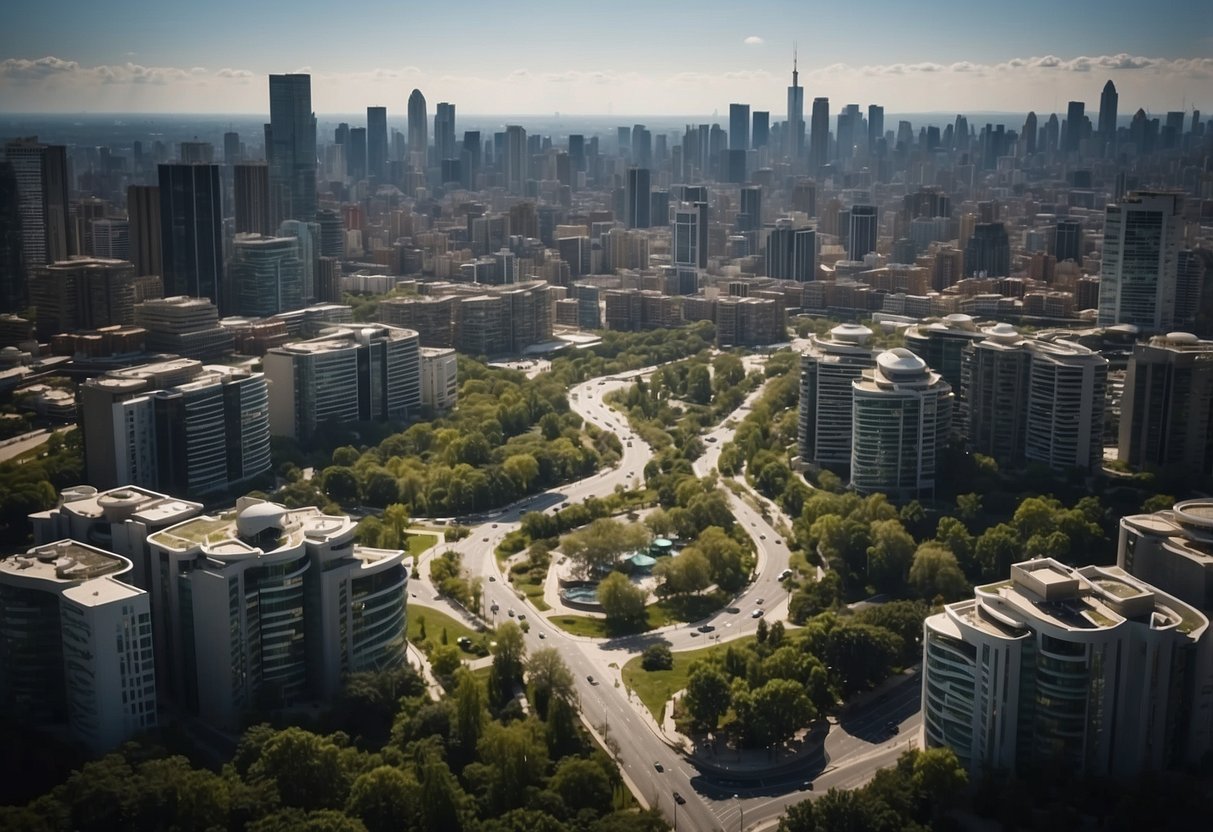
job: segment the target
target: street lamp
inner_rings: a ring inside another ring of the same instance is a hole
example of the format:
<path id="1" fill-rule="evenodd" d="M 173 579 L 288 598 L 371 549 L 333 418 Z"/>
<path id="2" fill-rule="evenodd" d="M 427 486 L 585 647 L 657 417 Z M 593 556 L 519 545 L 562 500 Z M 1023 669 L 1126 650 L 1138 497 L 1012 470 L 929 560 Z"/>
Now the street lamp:
<path id="1" fill-rule="evenodd" d="M 738 803 L 740 815 L 739 828 L 740 832 L 744 832 L 744 806 L 742 803 L 738 794 L 734 794 L 733 797 Z"/>
<path id="2" fill-rule="evenodd" d="M 673 823 L 674 832 L 677 832 L 677 821 L 678 801 L 675 792 L 672 796 L 674 807 L 674 825 Z"/>

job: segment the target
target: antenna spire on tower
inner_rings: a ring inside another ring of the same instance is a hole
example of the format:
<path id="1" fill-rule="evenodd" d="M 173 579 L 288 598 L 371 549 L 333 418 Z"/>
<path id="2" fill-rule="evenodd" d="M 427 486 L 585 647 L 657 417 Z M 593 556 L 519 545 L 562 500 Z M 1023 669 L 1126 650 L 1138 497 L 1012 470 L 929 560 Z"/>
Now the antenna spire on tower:
<path id="1" fill-rule="evenodd" d="M 797 44 L 794 42 L 793 86 L 794 87 L 798 86 L 798 72 L 797 68 L 798 54 Z"/>

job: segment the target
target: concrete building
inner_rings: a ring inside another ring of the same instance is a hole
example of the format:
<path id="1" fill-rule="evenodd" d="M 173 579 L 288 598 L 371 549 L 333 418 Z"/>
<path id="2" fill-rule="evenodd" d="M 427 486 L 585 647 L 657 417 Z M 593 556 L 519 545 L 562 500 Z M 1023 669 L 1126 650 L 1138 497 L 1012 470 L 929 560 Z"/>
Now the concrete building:
<path id="1" fill-rule="evenodd" d="M 60 333 L 134 323 L 136 277 L 133 265 L 127 261 L 92 258 L 74 258 L 32 268 L 28 286 L 30 303 L 37 311 L 35 322 L 39 339 L 47 340 Z"/>
<path id="2" fill-rule="evenodd" d="M 1197 476 L 1213 474 L 1213 341 L 1203 341 L 1188 333 L 1175 333 L 1151 338 L 1148 343 L 1135 344 L 1126 374 L 1119 429 L 1118 459 L 1136 468 L 1163 468 L 1185 471 Z"/>
<path id="3" fill-rule="evenodd" d="M 816 279 L 816 231 L 813 227 L 796 228 L 792 220 L 787 218 L 781 218 L 767 237 L 766 248 L 766 276 L 776 279 L 808 282 Z"/>
<path id="4" fill-rule="evenodd" d="M 380 302 L 377 309 L 378 320 L 384 324 L 416 330 L 424 347 L 453 347 L 453 321 L 458 300 L 454 295 L 400 298 L 387 298 Z"/>
<path id="5" fill-rule="evenodd" d="M 220 727 L 238 728 L 242 714 L 256 707 L 283 707 L 311 698 L 326 700 L 335 695 L 347 674 L 396 667 L 404 661 L 407 584 L 411 562 L 401 550 L 371 549 L 354 544 L 356 523 L 347 516 L 326 516 L 313 506 L 294 510 L 245 496 L 230 513 L 197 517 L 154 534 L 148 539 L 153 553 L 156 639 L 163 651 L 162 673 L 168 677 L 170 693 L 183 708 Z"/>
<path id="6" fill-rule="evenodd" d="M 24 268 L 66 260 L 74 249 L 69 212 L 69 194 L 71 189 L 65 146 L 40 144 L 35 138 L 8 141 L 4 146 L 4 160 L 11 168 L 11 176 L 15 185 L 17 209 L 16 217 L 18 228 L 3 228 L 5 233 L 19 234 Z"/>
<path id="7" fill-rule="evenodd" d="M 931 370 L 921 358 L 906 348 L 897 348 L 877 355 L 875 367 L 853 380 L 851 486 L 861 493 L 886 493 L 893 499 L 909 499 L 933 495 L 939 456 L 946 442 L 951 423 L 952 388 L 939 374 Z"/>
<path id="8" fill-rule="evenodd" d="M 922 704 L 926 747 L 950 747 L 973 778 L 992 772 L 1029 772 L 1052 766 L 1071 775 L 1129 777 L 1200 759 L 1209 749 L 1209 718 L 1213 697 L 1207 618 L 1194 607 L 1118 567 L 1070 567 L 1048 558 L 1013 564 L 1010 579 L 975 588 L 975 599 L 951 604 L 924 622 Z"/>
<path id="9" fill-rule="evenodd" d="M 870 341 L 873 333 L 868 327 L 854 324 L 841 324 L 831 329 L 826 337 L 814 335 L 810 339 L 810 349 L 801 355 L 798 448 L 801 463 L 811 465 L 849 467 L 851 461 L 853 382 L 875 366 L 875 356 Z"/>
<path id="10" fill-rule="evenodd" d="M 456 404 L 458 393 L 457 358 L 455 349 L 421 347 L 420 352 L 421 392 L 422 404 L 436 410 L 448 410 Z"/>
<path id="11" fill-rule="evenodd" d="M 421 404 L 421 365 L 419 336 L 415 331 L 383 325 L 366 325 L 336 328 L 319 338 L 291 343 L 268 350 L 263 360 L 265 375 L 269 383 L 269 428 L 273 435 L 309 439 L 318 428 L 327 422 L 348 423 L 363 421 L 406 421 L 418 415 Z"/>
<path id="12" fill-rule="evenodd" d="M 149 589 L 150 553 L 146 543 L 148 536 L 156 531 L 191 518 L 201 512 L 203 504 L 173 497 L 147 489 L 128 485 L 102 491 L 87 485 L 68 487 L 60 493 L 57 505 L 53 508 L 29 515 L 35 543 L 40 545 L 68 539 L 97 547 L 129 559 L 133 565 L 128 581 L 143 589 Z"/>
<path id="13" fill-rule="evenodd" d="M 1028 383 L 1025 458 L 1061 471 L 1077 468 L 1089 471 L 1097 470 L 1102 461 L 1102 444 L 1105 392 L 1109 362 L 1097 353 L 1076 343 L 1059 339 L 1051 341 L 1036 338 L 1026 344 L 1032 353 Z"/>
<path id="14" fill-rule="evenodd" d="M 785 310 L 781 302 L 769 298 L 749 297 L 720 297 L 715 302 L 716 341 L 718 346 L 762 345 L 782 342 L 788 339 Z"/>
<path id="15" fill-rule="evenodd" d="M 0 703 L 9 719 L 35 724 L 68 724 L 72 737 L 94 753 L 104 752 L 157 725 L 156 680 L 148 593 L 121 580 L 131 571 L 131 561 L 90 545 L 71 540 L 58 540 L 35 547 L 24 554 L 0 558 Z"/>
<path id="16" fill-rule="evenodd" d="M 219 166 L 203 164 L 170 164 L 159 166 L 160 250 L 165 294 L 208 298 L 221 308 L 226 308 L 228 301 L 223 295 L 224 279 L 222 203 Z"/>
<path id="17" fill-rule="evenodd" d="M 1207 614 L 1213 611 L 1213 499 L 1201 498 L 1178 502 L 1172 509 L 1123 517 L 1119 525 L 1117 565 L 1136 577 L 1197 607 Z M 1213 732 L 1213 712 L 1206 713 L 1201 725 Z"/>
<path id="18" fill-rule="evenodd" d="M 681 202 L 673 211 L 673 218 L 671 226 L 671 250 L 674 265 L 702 269 L 707 267 L 709 210 L 707 202 Z"/>
<path id="19" fill-rule="evenodd" d="M 177 296 L 146 301 L 135 306 L 134 315 L 135 324 L 145 329 L 147 350 L 161 352 L 199 360 L 216 360 L 233 350 L 233 337 L 230 330 L 220 326 L 218 308 L 208 299 Z"/>
<path id="20" fill-rule="evenodd" d="M 1118 204 L 1106 206 L 1099 300 L 1098 324 L 1102 326 L 1130 323 L 1146 334 L 1169 332 L 1176 327 L 1179 256 L 1183 240 L 1183 217 L 1184 195 L 1178 192 L 1142 192 L 1133 192 Z"/>
<path id="21" fill-rule="evenodd" d="M 986 332 L 980 329 L 971 314 L 953 313 L 936 320 L 913 325 L 906 329 L 904 335 L 905 347 L 916 354 L 933 370 L 939 373 L 954 391 L 962 391 L 962 370 L 964 351 L 969 345 L 986 339 Z"/>
<path id="22" fill-rule="evenodd" d="M 237 234 L 233 246 L 233 256 L 228 268 L 234 311 L 238 314 L 251 317 L 263 317 L 299 308 L 305 303 L 305 265 L 300 248 L 300 239 L 295 237 L 267 237 L 250 234 Z"/>
<path id="23" fill-rule="evenodd" d="M 128 484 L 189 496 L 211 494 L 264 473 L 271 469 L 268 396 L 265 375 L 218 365 L 204 365 L 192 359 L 176 359 L 109 372 L 82 384 L 79 389 L 80 422 L 89 483 L 102 489 Z"/>
<path id="24" fill-rule="evenodd" d="M 1027 413 L 1028 391 L 1032 353 L 1027 349 L 1025 340 L 1014 327 L 1004 323 L 984 329 L 984 340 L 970 342 L 962 351 L 961 395 L 958 399 L 956 416 L 969 448 L 973 451 L 993 458 L 1001 464 L 1014 464 L 1023 460 Z"/>

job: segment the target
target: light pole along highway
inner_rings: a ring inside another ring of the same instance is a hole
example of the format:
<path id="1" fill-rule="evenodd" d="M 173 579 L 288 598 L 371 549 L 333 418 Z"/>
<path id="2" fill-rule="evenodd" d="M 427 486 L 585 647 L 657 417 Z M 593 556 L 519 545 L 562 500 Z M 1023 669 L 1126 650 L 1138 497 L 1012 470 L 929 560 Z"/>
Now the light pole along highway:
<path id="1" fill-rule="evenodd" d="M 780 817 L 787 806 L 805 798 L 804 779 L 799 773 L 789 778 L 783 795 L 769 782 L 757 796 L 740 794 L 735 783 L 717 783 L 711 775 L 699 772 L 689 758 L 666 743 L 638 696 L 631 700 L 619 674 L 622 666 L 659 635 L 675 652 L 703 646 L 695 628 L 677 624 L 641 635 L 602 642 L 566 633 L 529 605 L 525 595 L 512 589 L 498 568 L 494 551 L 527 511 L 552 509 L 613 493 L 616 487 L 642 487 L 645 467 L 654 452 L 628 425 L 624 416 L 610 409 L 602 400 L 607 393 L 623 388 L 657 368 L 651 367 L 577 384 L 569 393 L 570 407 L 587 422 L 619 436 L 623 450 L 618 464 L 538 497 L 529 497 L 489 514 L 462 540 L 448 547 L 460 552 L 469 575 L 484 577 L 482 607 L 492 611 L 494 623 L 513 613 L 528 624 L 527 650 L 556 646 L 573 675 L 581 703 L 600 702 L 604 727 L 614 725 L 609 744 L 626 783 L 641 802 L 664 811 L 668 800 L 673 818 L 681 807 L 682 821 L 697 831 L 731 829 L 734 808 L 743 819 L 747 807 L 754 827 Z M 769 607 L 768 617 L 786 618 L 788 594 L 778 579 L 790 560 L 788 543 L 768 519 L 731 491 L 721 487 L 735 518 L 753 538 L 758 556 L 754 579 L 729 608 L 743 612 L 759 609 L 758 599 L 783 599 Z M 897 754 L 861 741 L 852 748 L 843 736 L 838 752 L 855 757 L 854 763 L 844 765 L 825 743 L 831 764 L 816 780 L 823 786 L 865 781 L 877 768 L 894 763 Z M 714 439 L 694 466 L 697 477 L 713 473 L 721 446 L 732 438 L 732 420 L 747 410 L 761 392 L 761 387 L 707 435 Z M 703 622 L 718 628 L 713 637 L 717 644 L 756 632 L 759 618 L 720 610 Z M 436 603 L 437 597 L 414 599 L 424 606 Z M 875 718 L 907 714 L 881 710 Z M 903 743 L 892 749 L 900 753 Z"/>

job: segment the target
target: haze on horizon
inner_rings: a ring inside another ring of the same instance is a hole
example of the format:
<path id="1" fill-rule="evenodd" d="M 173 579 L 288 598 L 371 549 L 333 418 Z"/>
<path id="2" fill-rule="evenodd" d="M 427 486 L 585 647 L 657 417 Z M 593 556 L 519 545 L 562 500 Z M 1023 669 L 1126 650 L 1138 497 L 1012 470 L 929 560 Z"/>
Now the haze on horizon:
<path id="1" fill-rule="evenodd" d="M 464 0 L 456 16 L 444 4 L 403 4 L 374 0 L 346 10 L 317 0 L 249 5 L 226 0 L 171 9 L 150 0 L 117 0 L 100 6 L 72 0 L 61 5 L 34 7 L 12 16 L 0 46 L 0 109 L 9 113 L 150 113 L 251 114 L 267 112 L 267 74 L 310 71 L 316 113 L 348 113 L 379 104 L 402 116 L 410 89 L 420 88 L 429 102 L 452 101 L 464 114 L 693 115 L 725 111 L 732 100 L 783 117 L 794 41 L 799 47 L 800 81 L 807 99 L 883 103 L 890 112 L 1005 111 L 1061 112 L 1070 98 L 1094 103 L 1109 77 L 1121 93 L 1122 111 L 1213 110 L 1213 19 L 1206 0 L 1159 0 L 1155 3 L 1025 0 L 991 14 L 960 0 L 937 0 L 929 10 L 892 0 L 875 0 L 862 6 L 820 8 L 786 0 L 756 0 L 742 8 L 733 3 L 701 2 L 693 16 L 672 6 L 621 0 L 608 11 L 584 17 L 532 0 L 512 4 L 508 14 L 489 0 Z"/>

